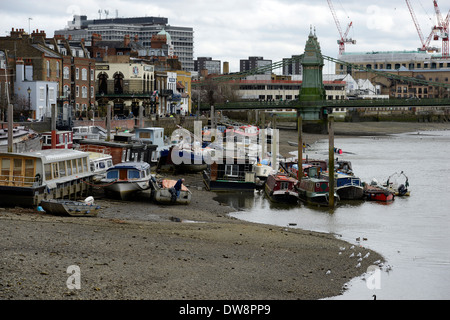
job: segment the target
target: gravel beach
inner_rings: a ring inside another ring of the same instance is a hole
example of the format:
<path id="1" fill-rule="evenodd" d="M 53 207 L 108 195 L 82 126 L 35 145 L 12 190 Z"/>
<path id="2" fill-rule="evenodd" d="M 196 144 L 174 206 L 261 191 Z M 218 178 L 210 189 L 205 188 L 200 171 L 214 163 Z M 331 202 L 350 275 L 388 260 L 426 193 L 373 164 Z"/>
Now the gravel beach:
<path id="1" fill-rule="evenodd" d="M 214 193 L 203 190 L 201 176 L 194 174 L 183 175 L 193 194 L 191 205 L 185 206 L 164 206 L 151 203 L 145 192 L 133 201 L 125 202 L 104 198 L 99 190 L 95 201 L 105 209 L 95 218 L 60 217 L 39 213 L 34 209 L 12 208 L 0 208 L 0 300 L 6 300 L 314 300 L 339 295 L 351 279 L 362 275 L 374 261 L 384 259 L 379 254 L 364 247 L 364 242 L 354 248 L 334 235 L 240 221 L 227 216 L 233 209 L 216 202 Z M 380 134 L 450 129 L 450 124 L 444 123 L 336 123 L 336 136 Z M 293 130 L 282 130 L 281 135 L 280 153 L 284 155 L 296 149 L 288 145 L 286 141 L 296 141 L 297 132 Z M 77 266 L 80 273 L 79 289 L 70 289 L 67 283 L 72 273 L 68 273 L 69 266 Z M 360 268 L 356 268 L 357 260 L 348 258 L 351 251 L 365 255 L 370 252 L 370 258 L 363 260 Z M 328 136 L 304 134 L 304 141 L 310 144 Z"/>

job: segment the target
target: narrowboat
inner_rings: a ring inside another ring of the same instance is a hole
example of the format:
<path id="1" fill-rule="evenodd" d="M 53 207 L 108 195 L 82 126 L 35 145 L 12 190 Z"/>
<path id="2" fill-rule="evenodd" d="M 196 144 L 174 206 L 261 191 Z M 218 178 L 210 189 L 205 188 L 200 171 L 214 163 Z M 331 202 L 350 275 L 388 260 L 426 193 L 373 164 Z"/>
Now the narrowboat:
<path id="1" fill-rule="evenodd" d="M 329 206 L 329 183 L 327 180 L 318 178 L 302 178 L 296 188 L 299 195 L 299 199 L 307 204 L 313 205 L 324 206 Z M 335 193 L 335 199 L 339 201 L 339 196 Z"/>
<path id="2" fill-rule="evenodd" d="M 379 185 L 377 181 L 374 178 L 370 184 L 365 184 L 364 187 L 364 198 L 369 201 L 390 202 L 394 201 L 395 197 L 395 193 L 391 191 L 384 187 Z"/>
<path id="3" fill-rule="evenodd" d="M 256 176 L 253 163 L 247 158 L 224 157 L 226 158 L 217 160 L 207 166 L 207 169 L 203 171 L 203 180 L 207 189 L 211 191 L 254 191 L 257 187 L 258 182 Z"/>
<path id="4" fill-rule="evenodd" d="M 55 146 L 56 149 L 73 149 L 73 132 L 71 131 L 56 131 L 56 136 L 55 134 L 56 139 Z M 52 132 L 46 132 L 42 133 L 43 138 L 43 142 L 42 147 L 43 150 L 52 149 Z"/>
<path id="5" fill-rule="evenodd" d="M 335 173 L 335 189 L 341 200 L 359 200 L 363 199 L 364 195 L 364 188 L 361 182 L 361 179 L 352 175 L 342 173 L 338 172 L 339 173 Z M 320 176 L 329 181 L 329 172 L 323 172 Z"/>
<path id="6" fill-rule="evenodd" d="M 42 149 L 42 136 L 36 132 L 30 129 L 26 128 L 22 126 L 17 127 L 13 128 L 12 142 L 13 142 L 12 148 L 12 152 L 18 153 L 22 152 L 26 152 L 37 151 Z M 6 128 L 0 130 L 0 152 L 8 152 L 8 129 Z"/>
<path id="7" fill-rule="evenodd" d="M 146 190 L 150 188 L 150 180 L 152 177 L 149 164 L 145 162 L 125 162 L 116 165 L 108 169 L 106 173 L 106 177 L 100 181 L 104 186 L 105 193 L 119 198 L 119 200 L 128 200 L 130 197 L 138 192 Z"/>
<path id="8" fill-rule="evenodd" d="M 68 149 L 57 149 L 53 150 L 42 150 L 33 152 L 15 153 L 0 153 L 0 205 L 9 206 L 35 207 L 44 199 L 54 199 L 75 198 L 78 196 L 86 195 L 92 191 L 93 174 L 89 167 L 89 153 Z"/>
<path id="9" fill-rule="evenodd" d="M 265 192 L 267 196 L 270 200 L 274 202 L 285 203 L 298 203 L 299 197 L 298 193 L 295 187 L 298 181 L 284 173 L 277 172 L 269 175 L 265 184 Z"/>
<path id="10" fill-rule="evenodd" d="M 168 179 L 157 179 L 153 177 L 150 181 L 151 191 L 151 197 L 154 202 L 162 204 L 180 204 L 187 205 L 191 203 L 192 195 L 190 191 L 186 186 L 182 185 L 182 189 L 180 190 L 180 194 L 177 198 L 174 187 L 177 181 Z"/>

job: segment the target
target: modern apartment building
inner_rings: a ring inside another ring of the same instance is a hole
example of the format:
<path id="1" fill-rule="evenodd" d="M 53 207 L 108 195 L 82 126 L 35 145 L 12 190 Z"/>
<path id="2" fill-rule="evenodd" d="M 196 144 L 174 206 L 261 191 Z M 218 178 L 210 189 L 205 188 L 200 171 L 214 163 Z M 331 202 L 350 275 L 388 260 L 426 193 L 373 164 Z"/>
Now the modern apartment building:
<path id="1" fill-rule="evenodd" d="M 88 20 L 86 15 L 75 15 L 72 21 L 69 21 L 65 29 L 55 31 L 55 35 L 62 35 L 70 39 L 81 41 L 81 39 L 91 39 L 93 34 L 101 35 L 103 40 L 113 40 L 122 41 L 127 34 L 133 39 L 137 39 L 142 46 L 150 50 L 151 46 L 152 36 L 157 34 L 164 30 L 170 35 L 175 54 L 179 59 L 182 64 L 183 71 L 194 71 L 194 59 L 193 55 L 194 47 L 194 32 L 192 27 L 181 27 L 169 25 L 167 18 L 159 17 L 112 18 L 110 19 L 100 19 Z M 151 54 L 144 54 L 145 57 Z"/>
<path id="2" fill-rule="evenodd" d="M 209 75 L 210 74 L 221 74 L 221 61 L 219 60 L 214 60 L 210 57 L 198 57 L 194 62 L 194 71 L 200 72 L 203 70 L 207 70 Z"/>
<path id="3" fill-rule="evenodd" d="M 240 62 L 240 72 L 244 72 L 256 69 L 257 68 L 261 68 L 272 64 L 272 60 L 267 60 L 262 57 L 258 57 L 254 56 L 252 57 L 247 58 L 249 59 L 241 59 Z M 263 73 L 264 74 L 270 75 L 272 74 L 272 70 L 268 70 Z"/>

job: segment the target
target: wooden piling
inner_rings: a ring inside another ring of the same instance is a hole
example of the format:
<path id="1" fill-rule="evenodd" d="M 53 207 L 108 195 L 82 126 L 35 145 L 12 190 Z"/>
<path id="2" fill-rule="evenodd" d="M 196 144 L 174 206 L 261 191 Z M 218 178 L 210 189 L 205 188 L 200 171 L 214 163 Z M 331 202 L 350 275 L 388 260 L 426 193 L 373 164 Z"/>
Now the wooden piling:
<path id="1" fill-rule="evenodd" d="M 329 207 L 334 209 L 335 205 L 335 172 L 334 168 L 335 164 L 334 155 L 334 118 L 331 114 L 328 117 L 328 122 L 329 144 L 329 162 L 328 166 L 329 176 Z"/>
<path id="2" fill-rule="evenodd" d="M 297 179 L 300 181 L 302 179 L 303 173 L 302 168 L 303 148 L 302 129 L 302 117 L 299 113 L 298 115 L 298 121 L 297 125 L 298 129 L 298 174 Z"/>
<path id="3" fill-rule="evenodd" d="M 7 116 L 8 120 L 8 152 L 11 153 L 13 152 L 13 126 L 14 128 L 13 119 L 13 106 L 12 104 L 8 104 Z"/>

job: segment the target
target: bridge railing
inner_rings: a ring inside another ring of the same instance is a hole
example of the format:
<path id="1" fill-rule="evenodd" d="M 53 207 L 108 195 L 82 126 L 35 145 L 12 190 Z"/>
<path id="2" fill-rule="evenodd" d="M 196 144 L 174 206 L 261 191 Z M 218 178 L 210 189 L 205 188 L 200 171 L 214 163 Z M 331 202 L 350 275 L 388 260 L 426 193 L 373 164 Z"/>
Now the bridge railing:
<path id="1" fill-rule="evenodd" d="M 344 108 L 367 108 L 390 107 L 442 107 L 450 107 L 450 99 L 375 99 L 373 100 L 329 100 L 308 102 L 308 107 Z M 223 103 L 219 103 L 215 105 L 215 110 L 251 110 L 258 109 L 262 110 L 281 109 L 299 109 L 304 106 L 297 100 L 263 101 L 253 100 L 251 101 L 243 101 Z M 210 111 L 210 106 L 206 104 L 202 104 L 200 109 L 203 111 Z"/>

